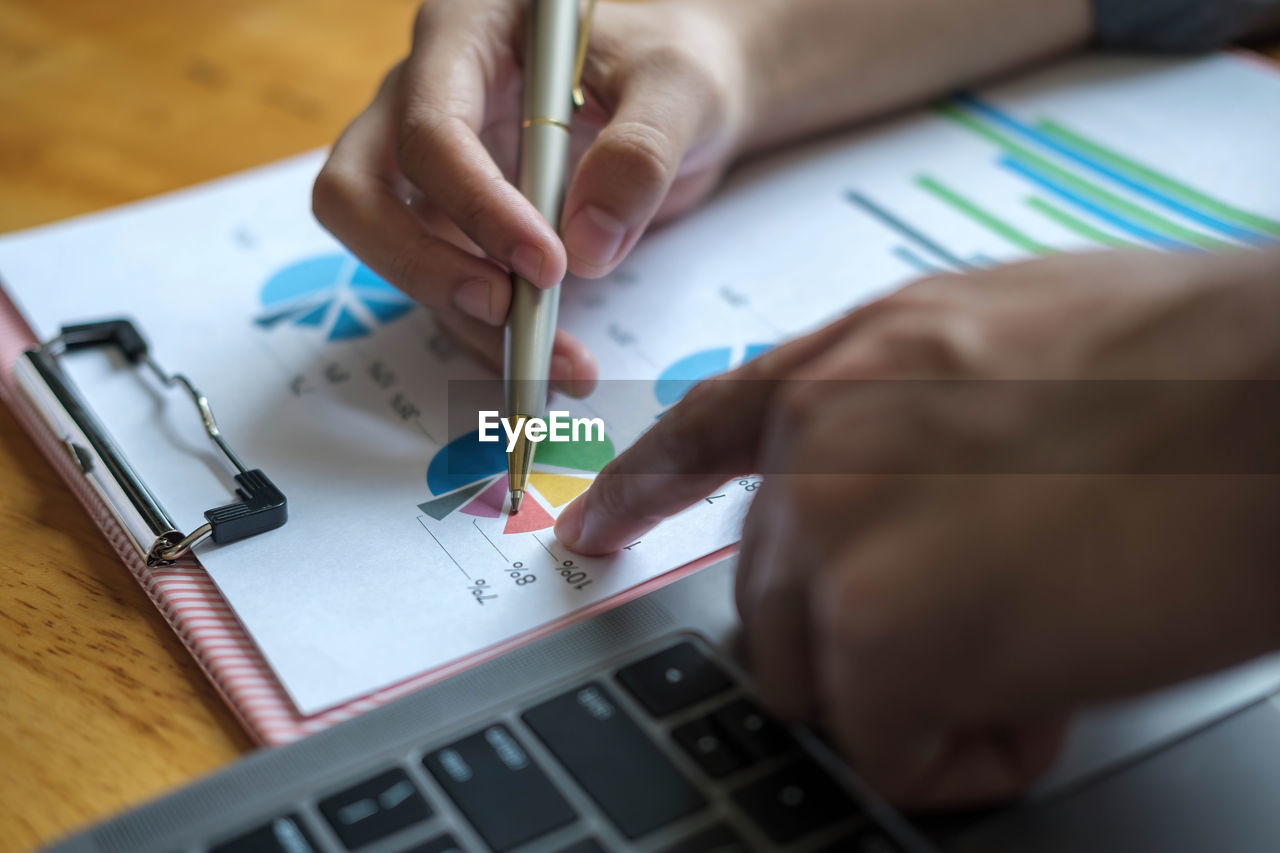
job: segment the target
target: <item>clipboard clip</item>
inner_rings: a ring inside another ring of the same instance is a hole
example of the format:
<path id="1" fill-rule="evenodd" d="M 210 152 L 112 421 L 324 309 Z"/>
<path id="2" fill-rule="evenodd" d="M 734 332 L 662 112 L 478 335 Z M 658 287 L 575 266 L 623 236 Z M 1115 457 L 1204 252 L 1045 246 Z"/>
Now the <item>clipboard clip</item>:
<path id="1" fill-rule="evenodd" d="M 131 520 L 141 520 L 153 541 L 144 543 L 135 525 L 128 525 L 149 566 L 166 565 L 188 553 L 197 544 L 207 538 L 218 544 L 230 543 L 281 527 L 287 520 L 287 499 L 260 469 L 247 469 L 222 436 L 207 398 L 182 373 L 168 374 L 151 358 L 147 342 L 132 322 L 124 318 L 64 326 L 57 337 L 24 353 L 24 357 L 76 429 L 62 439 L 82 473 L 93 478 L 108 501 L 119 511 L 117 498 L 124 498 L 136 515 Z M 101 347 L 115 347 L 131 365 L 148 369 L 164 387 L 182 386 L 197 407 L 207 434 L 234 469 L 237 501 L 205 511 L 206 523 L 186 534 L 182 533 L 89 407 L 57 361 L 63 353 Z"/>
<path id="2" fill-rule="evenodd" d="M 586 104 L 582 83 L 589 40 L 593 25 L 596 8 L 597 0 L 587 0 L 584 14 L 581 20 L 576 48 L 574 79 L 571 95 L 575 111 L 582 109 Z"/>

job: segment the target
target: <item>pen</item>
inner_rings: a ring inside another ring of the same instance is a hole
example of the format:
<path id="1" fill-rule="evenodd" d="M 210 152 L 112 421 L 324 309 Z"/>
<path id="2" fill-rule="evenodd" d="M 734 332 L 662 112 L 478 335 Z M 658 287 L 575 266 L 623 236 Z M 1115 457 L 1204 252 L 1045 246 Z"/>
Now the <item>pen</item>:
<path id="1" fill-rule="evenodd" d="M 530 0 L 526 32 L 525 85 L 517 184 L 522 193 L 557 231 L 569 173 L 570 124 L 574 107 L 583 105 L 580 82 L 594 1 L 588 2 L 585 20 L 579 28 L 578 0 Z M 548 396 L 550 363 L 557 322 L 560 285 L 544 290 L 513 274 L 512 302 L 506 326 L 504 368 L 507 421 L 518 434 L 508 456 L 508 477 L 512 513 L 518 513 L 528 482 L 536 446 L 524 433 L 525 421 L 543 416 Z"/>

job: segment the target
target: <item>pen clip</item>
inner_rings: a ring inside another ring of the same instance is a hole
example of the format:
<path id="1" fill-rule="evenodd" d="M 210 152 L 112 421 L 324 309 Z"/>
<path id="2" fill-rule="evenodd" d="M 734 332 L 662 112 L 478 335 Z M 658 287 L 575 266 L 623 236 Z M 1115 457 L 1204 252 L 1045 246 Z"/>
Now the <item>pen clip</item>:
<path id="1" fill-rule="evenodd" d="M 572 97 L 575 111 L 582 108 L 585 104 L 585 98 L 582 88 L 582 81 L 588 44 L 597 0 L 587 0 L 585 13 L 579 31 Z"/>

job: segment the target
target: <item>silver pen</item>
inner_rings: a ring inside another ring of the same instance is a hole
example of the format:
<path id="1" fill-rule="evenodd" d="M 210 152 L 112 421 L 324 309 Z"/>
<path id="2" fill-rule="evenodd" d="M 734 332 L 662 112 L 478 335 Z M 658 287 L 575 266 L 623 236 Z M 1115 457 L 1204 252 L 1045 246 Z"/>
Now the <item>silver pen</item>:
<path id="1" fill-rule="evenodd" d="M 589 0 L 585 17 L 580 28 L 578 0 L 530 0 L 526 36 L 524 101 L 517 186 L 557 232 L 569 174 L 570 124 L 574 108 L 583 104 L 580 81 L 595 0 Z M 508 478 L 512 513 L 518 512 L 529 479 L 536 445 L 526 439 L 523 427 L 528 419 L 544 417 L 549 388 L 550 365 L 557 322 L 560 286 L 543 290 L 513 274 L 512 302 L 506 325 L 504 371 L 507 421 L 518 435 L 508 457 Z"/>

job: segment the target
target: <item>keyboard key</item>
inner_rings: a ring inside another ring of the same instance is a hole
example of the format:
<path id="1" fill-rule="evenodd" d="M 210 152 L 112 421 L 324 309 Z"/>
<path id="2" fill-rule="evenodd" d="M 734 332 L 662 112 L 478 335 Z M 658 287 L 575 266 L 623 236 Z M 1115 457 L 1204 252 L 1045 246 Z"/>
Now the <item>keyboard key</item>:
<path id="1" fill-rule="evenodd" d="M 663 849 L 662 853 L 751 853 L 750 849 L 734 831 L 721 823 L 695 834 L 673 845 Z"/>
<path id="2" fill-rule="evenodd" d="M 589 795 L 628 838 L 635 839 L 702 808 L 706 802 L 621 707 L 616 704 L 599 683 L 589 683 L 529 710 L 522 717 Z"/>
<path id="3" fill-rule="evenodd" d="M 728 739 L 737 746 L 755 762 L 781 754 L 795 745 L 793 738 L 782 726 L 768 716 L 753 702 L 745 698 L 733 701 L 712 715 Z"/>
<path id="4" fill-rule="evenodd" d="M 725 776 L 745 766 L 746 762 L 735 746 L 724 737 L 719 726 L 714 723 L 713 719 L 708 717 L 696 720 L 676 728 L 672 733 L 673 737 L 690 756 L 710 777 L 717 778 Z"/>
<path id="5" fill-rule="evenodd" d="M 807 758 L 795 761 L 732 794 L 734 801 L 761 829 L 774 842 L 782 844 L 788 843 L 858 813 L 858 809 L 828 774 Z"/>
<path id="6" fill-rule="evenodd" d="M 401 853 L 466 853 L 461 845 L 450 835 L 444 835 L 410 847 Z"/>
<path id="7" fill-rule="evenodd" d="M 315 848 L 297 818 L 291 814 L 278 818 L 259 828 L 212 847 L 209 853 L 314 853 Z"/>
<path id="8" fill-rule="evenodd" d="M 503 851 L 535 839 L 576 819 L 575 812 L 506 726 L 495 725 L 426 756 L 424 764 L 492 849 Z"/>
<path id="9" fill-rule="evenodd" d="M 586 838 L 560 849 L 556 853 L 608 853 L 595 838 Z"/>
<path id="10" fill-rule="evenodd" d="M 340 793 L 320 801 L 319 808 L 345 846 L 352 851 L 429 818 L 433 814 L 431 809 L 403 770 L 396 768 L 378 775 Z"/>
<path id="11" fill-rule="evenodd" d="M 616 675 L 637 700 L 656 716 L 665 716 L 728 689 L 732 684 L 724 672 L 690 642 L 684 642 L 622 669 Z"/>

